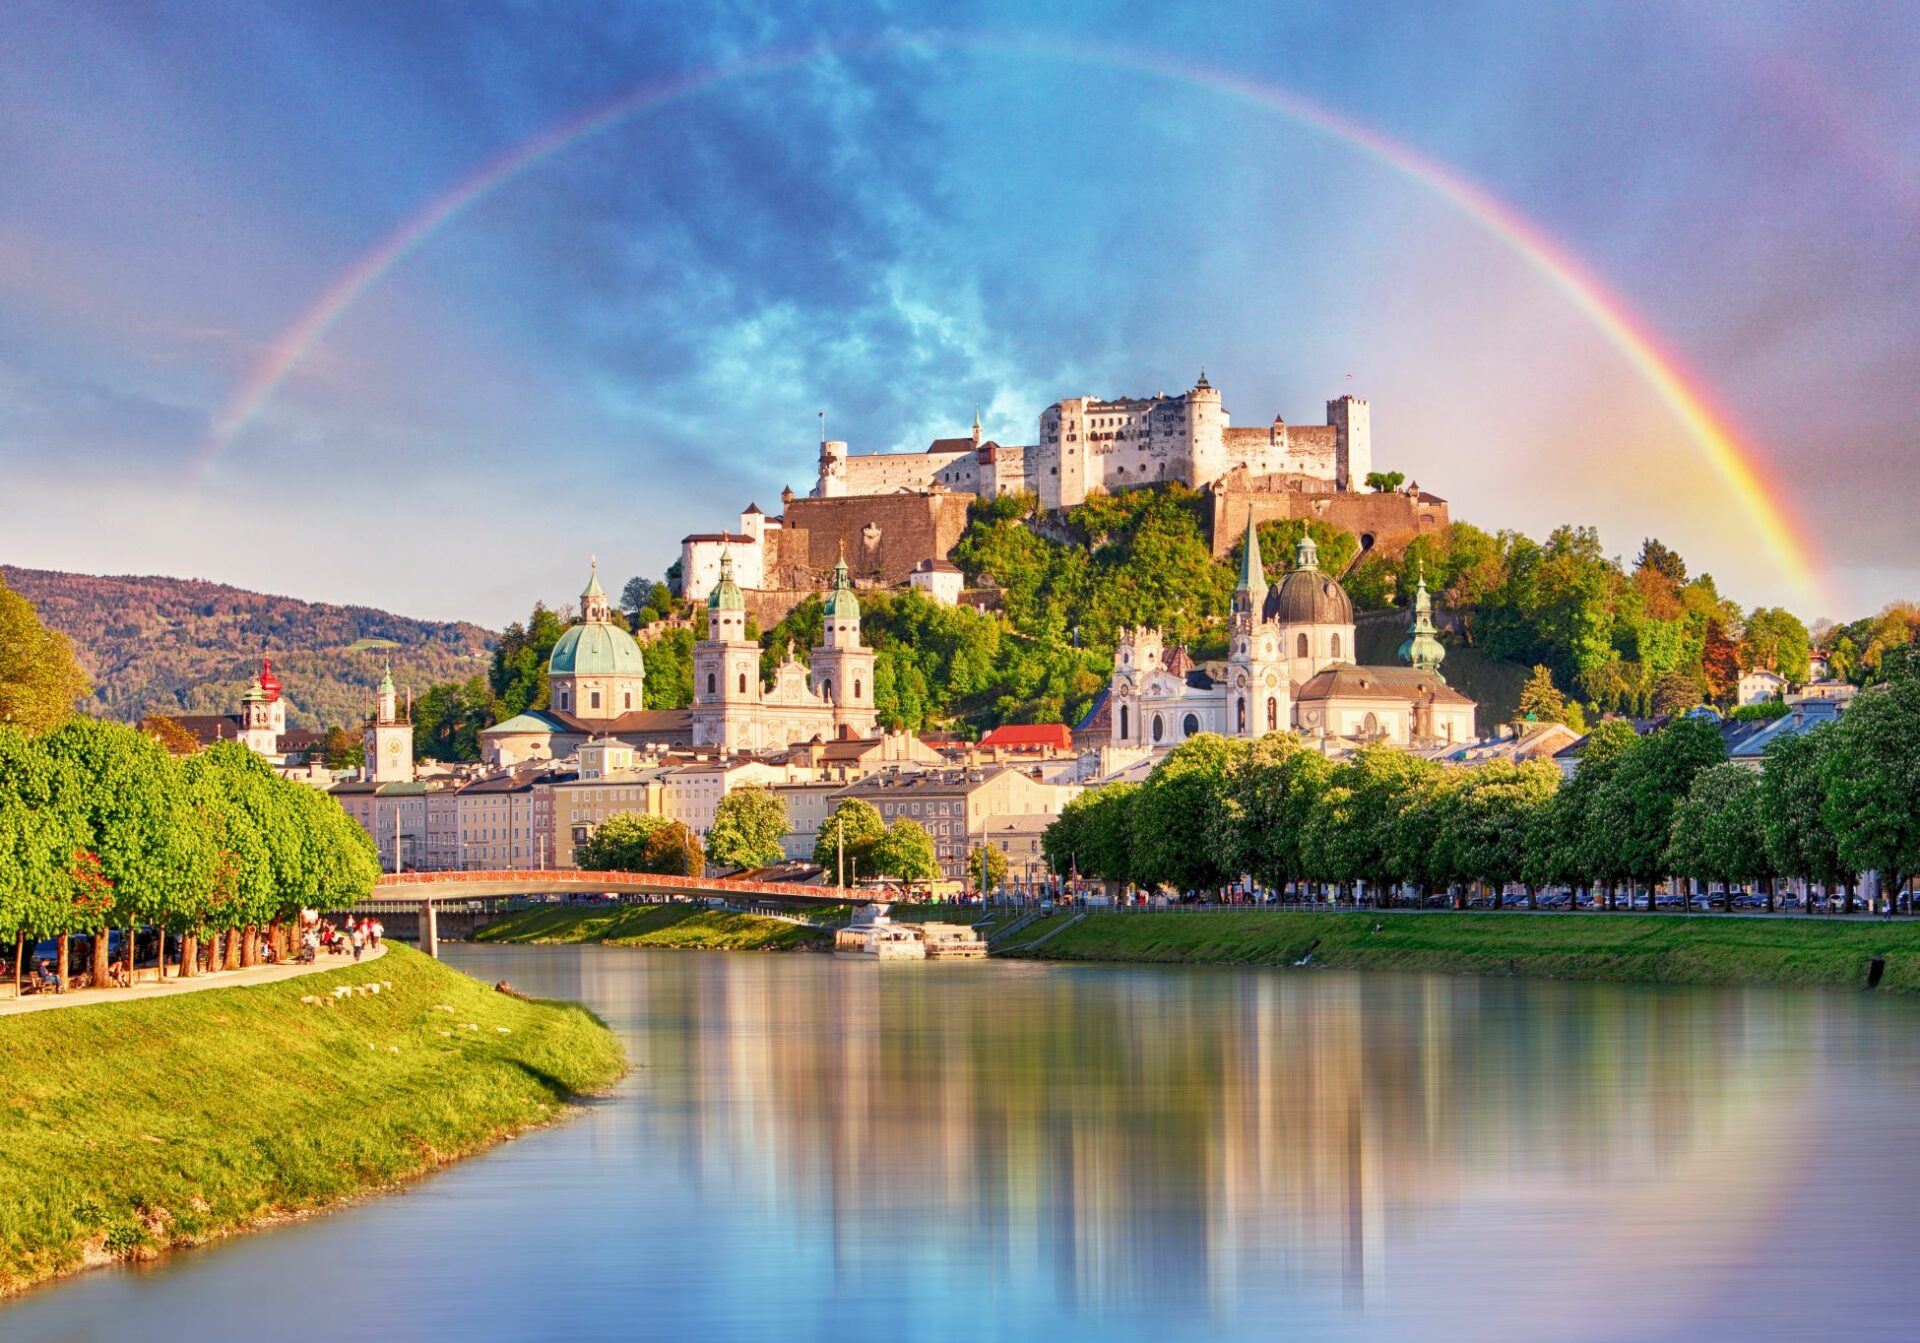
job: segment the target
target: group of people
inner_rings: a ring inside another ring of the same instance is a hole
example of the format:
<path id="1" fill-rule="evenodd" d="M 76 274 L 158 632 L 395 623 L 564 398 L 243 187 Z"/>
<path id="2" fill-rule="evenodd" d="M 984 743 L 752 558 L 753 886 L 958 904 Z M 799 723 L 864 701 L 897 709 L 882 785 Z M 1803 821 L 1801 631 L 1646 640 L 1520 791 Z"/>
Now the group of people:
<path id="1" fill-rule="evenodd" d="M 379 920 L 364 916 L 358 920 L 349 918 L 342 926 L 321 918 L 316 910 L 302 910 L 300 918 L 300 960 L 304 963 L 312 963 L 323 950 L 332 955 L 344 955 L 350 952 L 357 963 L 368 952 L 379 949 L 384 936 L 384 926 Z"/>

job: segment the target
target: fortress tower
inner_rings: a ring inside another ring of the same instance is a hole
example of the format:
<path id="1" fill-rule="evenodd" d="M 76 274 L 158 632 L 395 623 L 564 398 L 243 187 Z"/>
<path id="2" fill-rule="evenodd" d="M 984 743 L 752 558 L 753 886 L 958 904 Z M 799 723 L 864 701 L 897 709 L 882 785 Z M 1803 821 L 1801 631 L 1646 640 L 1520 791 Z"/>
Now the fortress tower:
<path id="1" fill-rule="evenodd" d="M 1336 488 L 1342 490 L 1364 490 L 1367 476 L 1373 471 L 1371 451 L 1369 402 L 1349 394 L 1327 402 L 1327 423 L 1335 429 Z"/>

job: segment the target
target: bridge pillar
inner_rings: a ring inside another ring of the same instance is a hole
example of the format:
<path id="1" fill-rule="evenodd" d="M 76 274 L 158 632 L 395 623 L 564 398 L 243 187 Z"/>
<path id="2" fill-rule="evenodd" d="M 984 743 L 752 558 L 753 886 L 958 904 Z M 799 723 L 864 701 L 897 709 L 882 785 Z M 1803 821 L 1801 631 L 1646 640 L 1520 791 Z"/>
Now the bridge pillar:
<path id="1" fill-rule="evenodd" d="M 420 950 L 430 957 L 437 959 L 437 906 L 431 898 L 423 901 L 420 917 L 418 942 Z"/>

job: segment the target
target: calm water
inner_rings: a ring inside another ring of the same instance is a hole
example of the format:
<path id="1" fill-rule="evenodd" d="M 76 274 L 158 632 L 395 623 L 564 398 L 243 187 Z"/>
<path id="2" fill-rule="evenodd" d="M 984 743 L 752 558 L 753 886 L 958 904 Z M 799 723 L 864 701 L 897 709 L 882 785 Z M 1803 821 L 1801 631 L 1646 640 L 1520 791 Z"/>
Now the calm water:
<path id="1" fill-rule="evenodd" d="M 819 958 L 575 949 L 452 947 L 449 959 L 481 976 L 591 1003 L 626 1036 L 637 1067 L 618 1095 L 579 1121 L 464 1164 L 402 1195 L 139 1270 L 94 1274 L 0 1310 L 0 1340 L 662 1339 L 1405 1339 L 1518 1340 L 1915 1338 L 1920 1328 L 1920 1008 L 1894 999 L 1246 971 L 975 965 L 876 966 Z"/>

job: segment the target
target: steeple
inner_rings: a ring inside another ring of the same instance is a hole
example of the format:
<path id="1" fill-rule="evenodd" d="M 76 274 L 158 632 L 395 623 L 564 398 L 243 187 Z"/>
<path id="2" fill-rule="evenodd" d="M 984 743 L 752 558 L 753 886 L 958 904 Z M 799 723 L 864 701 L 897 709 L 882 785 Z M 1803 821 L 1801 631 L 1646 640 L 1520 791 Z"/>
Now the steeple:
<path id="1" fill-rule="evenodd" d="M 720 561 L 720 574 L 718 582 L 710 595 L 708 604 L 710 611 L 745 611 L 744 597 L 734 578 L 730 547 L 723 545 Z"/>
<path id="2" fill-rule="evenodd" d="M 1422 560 L 1417 567 L 1417 584 L 1408 636 L 1399 649 L 1399 657 L 1405 663 L 1419 670 L 1430 672 L 1443 681 L 1439 667 L 1446 654 L 1431 618 L 1431 601 L 1424 579 L 1424 564 Z"/>
<path id="3" fill-rule="evenodd" d="M 972 445 L 977 448 L 982 440 L 982 428 L 978 406 L 975 406 L 972 427 Z"/>
<path id="4" fill-rule="evenodd" d="M 397 689 L 391 673 L 391 663 L 390 658 L 386 662 L 377 692 L 377 721 L 382 724 L 391 724 L 398 721 Z"/>
<path id="5" fill-rule="evenodd" d="M 608 621 L 608 604 L 597 574 L 597 555 L 590 558 L 590 579 L 581 595 L 581 620 L 587 623 L 602 623 Z"/>
<path id="6" fill-rule="evenodd" d="M 1257 618 L 1264 605 L 1268 590 L 1253 509 L 1249 506 L 1241 574 L 1233 599 L 1233 614 Z"/>

